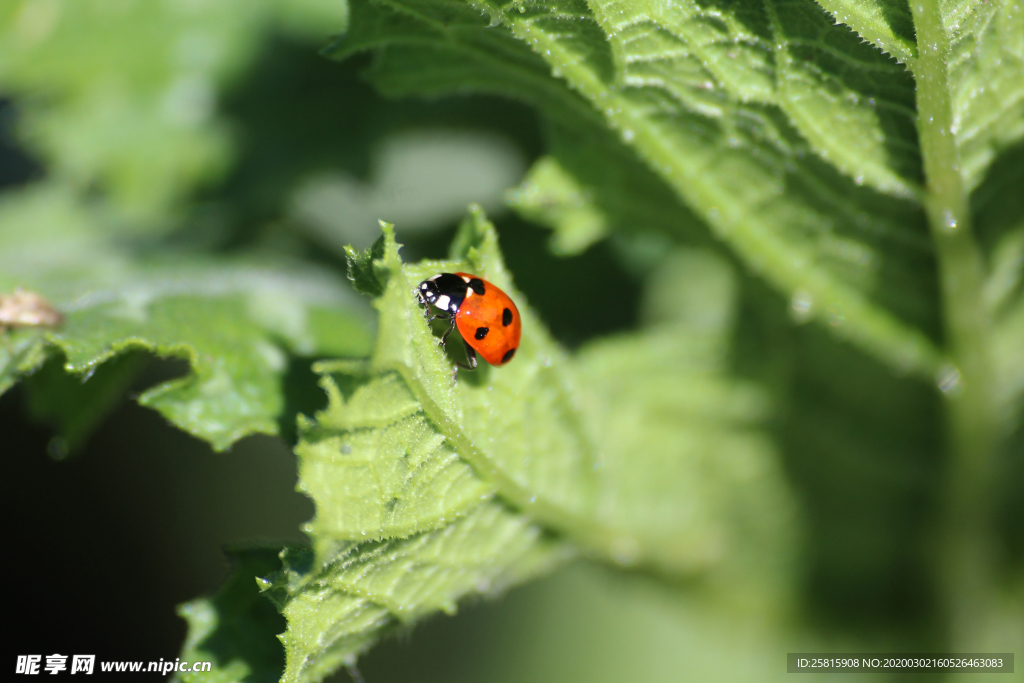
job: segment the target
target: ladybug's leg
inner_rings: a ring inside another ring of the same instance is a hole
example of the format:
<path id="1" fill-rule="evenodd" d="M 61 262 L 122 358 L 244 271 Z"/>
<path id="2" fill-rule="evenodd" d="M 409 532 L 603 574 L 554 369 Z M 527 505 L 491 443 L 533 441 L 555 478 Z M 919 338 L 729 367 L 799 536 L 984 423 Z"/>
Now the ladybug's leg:
<path id="1" fill-rule="evenodd" d="M 468 343 L 464 342 L 465 346 L 468 364 L 457 362 L 457 365 L 468 370 L 475 370 L 478 364 L 476 352 Z"/>
<path id="2" fill-rule="evenodd" d="M 447 331 L 443 334 L 439 343 L 442 346 L 444 346 L 448 337 L 455 328 L 456 326 L 455 321 L 453 316 L 449 316 L 445 318 L 445 316 L 436 316 L 439 317 L 444 318 L 450 320 L 451 325 Z"/>
<path id="3" fill-rule="evenodd" d="M 416 293 L 419 303 L 423 308 L 423 314 L 426 319 L 429 314 L 431 307 L 429 303 L 425 298 L 422 292 L 416 289 Z"/>
<path id="4" fill-rule="evenodd" d="M 428 317 L 427 316 L 429 309 L 424 310 L 424 316 L 428 324 L 437 319 L 447 320 L 451 323 L 451 327 L 446 331 L 439 342 L 439 345 L 444 345 L 448 336 L 454 328 L 455 326 L 454 316 L 450 313 L 443 310 Z"/>
<path id="5" fill-rule="evenodd" d="M 436 319 L 451 319 L 451 314 L 446 311 L 441 310 L 441 311 L 430 316 L 430 312 L 432 307 L 424 301 L 420 301 L 424 305 L 423 314 L 428 323 Z M 438 308 L 433 310 L 439 310 Z"/>

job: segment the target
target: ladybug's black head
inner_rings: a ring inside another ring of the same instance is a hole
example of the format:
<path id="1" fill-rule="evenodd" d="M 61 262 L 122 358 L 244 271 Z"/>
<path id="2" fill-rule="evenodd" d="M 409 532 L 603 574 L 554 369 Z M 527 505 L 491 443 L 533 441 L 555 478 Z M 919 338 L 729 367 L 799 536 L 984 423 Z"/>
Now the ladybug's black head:
<path id="1" fill-rule="evenodd" d="M 437 288 L 436 283 L 432 280 L 426 280 L 421 283 L 419 287 L 419 296 L 425 303 L 434 304 L 440 294 Z"/>
<path id="2" fill-rule="evenodd" d="M 440 273 L 420 283 L 419 290 L 420 299 L 426 304 L 430 304 L 450 314 L 455 314 L 465 299 L 468 286 L 462 278 L 450 273 Z"/>

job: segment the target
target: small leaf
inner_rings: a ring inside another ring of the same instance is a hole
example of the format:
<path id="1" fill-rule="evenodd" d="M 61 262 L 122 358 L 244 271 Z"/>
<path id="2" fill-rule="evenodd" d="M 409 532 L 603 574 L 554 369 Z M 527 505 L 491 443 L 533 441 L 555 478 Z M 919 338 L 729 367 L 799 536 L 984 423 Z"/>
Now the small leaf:
<path id="1" fill-rule="evenodd" d="M 284 664 L 283 648 L 275 635 L 285 629 L 285 621 L 270 600 L 262 595 L 257 584 L 258 579 L 281 569 L 280 548 L 254 548 L 232 548 L 226 551 L 232 562 L 232 574 L 214 597 L 199 599 L 180 605 L 177 612 L 188 624 L 188 634 L 181 653 L 181 659 L 188 663 L 213 662 L 213 671 L 176 674 L 176 679 L 188 683 L 195 681 L 270 683 L 280 679 Z"/>
<path id="2" fill-rule="evenodd" d="M 696 244 L 709 243 L 706 230 L 698 218 L 682 205 L 667 185 L 604 127 L 585 121 L 577 121 L 572 125 L 553 120 L 549 125 L 548 140 L 551 154 L 538 160 L 519 188 L 508 193 L 507 201 L 521 216 L 554 230 L 550 248 L 557 254 L 568 255 L 581 252 L 594 242 L 611 234 L 625 235 L 631 239 L 620 243 L 632 246 L 645 242 L 659 244 L 658 251 L 675 236 L 682 235 Z"/>
<path id="3" fill-rule="evenodd" d="M 287 651 L 286 681 L 318 680 L 356 657 L 396 623 L 409 622 L 437 610 L 453 612 L 457 601 L 470 593 L 492 594 L 541 572 L 571 556 L 570 548 L 550 538 L 528 518 L 493 500 L 494 486 L 477 475 L 455 449 L 458 443 L 438 422 L 450 428 L 455 399 L 450 366 L 425 321 L 413 288 L 421 270 L 437 267 L 438 263 L 403 268 L 391 225 L 384 223 L 383 248 L 353 255 L 357 272 L 372 274 L 383 293 L 373 303 L 381 313 L 376 348 L 369 364 L 321 363 L 329 406 L 304 424 L 299 445 L 300 487 L 315 501 L 318 513 L 308 527 L 316 553 L 311 557 L 292 556 L 292 569 L 276 578 L 271 589 L 290 625 L 282 639 Z M 492 261 L 496 244 L 492 229 L 477 212 L 461 231 L 454 247 L 470 259 L 475 270 Z"/>
<path id="4" fill-rule="evenodd" d="M 380 296 L 383 291 L 380 281 L 373 267 L 373 263 L 383 257 L 384 243 L 384 236 L 383 234 L 373 242 L 370 248 L 361 252 L 350 246 L 345 248 L 348 276 L 357 290 L 374 297 Z"/>

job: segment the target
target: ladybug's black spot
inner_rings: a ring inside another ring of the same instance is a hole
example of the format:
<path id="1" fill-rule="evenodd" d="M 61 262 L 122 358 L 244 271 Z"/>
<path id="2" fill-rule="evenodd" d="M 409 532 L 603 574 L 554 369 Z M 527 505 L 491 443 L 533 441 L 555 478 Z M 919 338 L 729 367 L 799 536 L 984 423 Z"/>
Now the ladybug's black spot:
<path id="1" fill-rule="evenodd" d="M 509 308 L 504 308 L 502 316 L 502 324 L 506 327 L 510 325 L 513 319 L 513 314 Z"/>
<path id="2" fill-rule="evenodd" d="M 468 285 L 473 291 L 476 295 L 484 295 L 486 291 L 484 281 L 478 278 L 473 278 L 469 281 Z"/>
<path id="3" fill-rule="evenodd" d="M 503 355 L 502 359 L 502 363 L 506 363 L 511 360 L 515 353 L 517 349 L 516 348 L 512 348 Z"/>
<path id="4" fill-rule="evenodd" d="M 489 332 L 489 328 L 485 327 L 478 327 L 475 333 L 475 338 L 478 340 L 482 340 L 486 337 Z"/>

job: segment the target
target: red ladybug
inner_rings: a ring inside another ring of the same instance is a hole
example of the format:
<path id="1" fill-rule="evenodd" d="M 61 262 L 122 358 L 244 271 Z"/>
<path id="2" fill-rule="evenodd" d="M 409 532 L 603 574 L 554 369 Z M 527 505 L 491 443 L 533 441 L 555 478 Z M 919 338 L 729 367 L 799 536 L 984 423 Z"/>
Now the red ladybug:
<path id="1" fill-rule="evenodd" d="M 458 329 L 465 342 L 469 369 L 477 367 L 477 352 L 491 365 L 502 365 L 511 361 L 519 345 L 521 334 L 521 318 L 516 306 L 509 296 L 496 286 L 474 275 L 466 273 L 440 273 L 420 283 L 418 294 L 423 305 L 432 305 L 441 312 L 430 317 L 427 321 L 439 318 L 451 321 L 451 326 L 442 337 L 442 345 L 454 328 Z"/>

